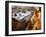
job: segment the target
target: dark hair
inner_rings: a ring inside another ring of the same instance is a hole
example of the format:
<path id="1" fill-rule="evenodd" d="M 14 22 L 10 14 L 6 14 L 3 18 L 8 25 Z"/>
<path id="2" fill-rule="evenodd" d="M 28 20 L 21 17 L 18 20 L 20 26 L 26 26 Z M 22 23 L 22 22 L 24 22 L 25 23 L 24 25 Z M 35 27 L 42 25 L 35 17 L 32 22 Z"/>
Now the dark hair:
<path id="1" fill-rule="evenodd" d="M 39 7 L 39 11 L 41 12 L 41 7 Z"/>

